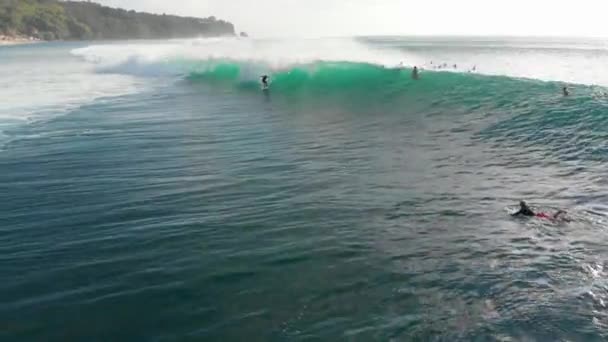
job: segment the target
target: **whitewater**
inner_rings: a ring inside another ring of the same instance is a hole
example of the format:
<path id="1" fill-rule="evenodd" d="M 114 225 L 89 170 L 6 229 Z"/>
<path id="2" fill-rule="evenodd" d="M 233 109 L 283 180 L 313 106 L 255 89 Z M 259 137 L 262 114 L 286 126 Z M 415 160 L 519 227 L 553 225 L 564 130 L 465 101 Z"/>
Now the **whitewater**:
<path id="1" fill-rule="evenodd" d="M 0 274 L 0 339 L 25 341 L 108 340 L 117 341 L 370 340 L 473 341 L 601 341 L 608 338 L 608 274 L 608 199 L 606 169 L 608 158 L 608 40 L 596 39 L 487 37 L 359 37 L 314 39 L 251 39 L 227 38 L 151 41 L 69 42 L 0 47 Z M 527 200 L 536 212 L 566 210 L 571 223 L 510 217 L 520 200 Z M 270 90 L 262 91 L 259 76 L 270 75 Z M 421 69 L 419 81 L 410 77 L 414 65 Z"/>

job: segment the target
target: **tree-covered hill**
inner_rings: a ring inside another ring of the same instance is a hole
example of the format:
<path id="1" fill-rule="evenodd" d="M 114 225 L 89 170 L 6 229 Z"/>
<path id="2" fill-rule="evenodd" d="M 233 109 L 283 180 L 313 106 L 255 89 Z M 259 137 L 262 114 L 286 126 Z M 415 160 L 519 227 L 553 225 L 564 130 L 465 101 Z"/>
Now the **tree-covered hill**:
<path id="1" fill-rule="evenodd" d="M 0 33 L 9 36 L 27 36 L 45 40 L 77 40 L 100 39 L 144 39 L 231 35 L 235 34 L 234 26 L 230 23 L 213 17 L 205 18 L 180 17 L 169 15 L 159 15 L 129 11 L 107 7 L 91 2 L 44 0 L 0 0 Z"/>

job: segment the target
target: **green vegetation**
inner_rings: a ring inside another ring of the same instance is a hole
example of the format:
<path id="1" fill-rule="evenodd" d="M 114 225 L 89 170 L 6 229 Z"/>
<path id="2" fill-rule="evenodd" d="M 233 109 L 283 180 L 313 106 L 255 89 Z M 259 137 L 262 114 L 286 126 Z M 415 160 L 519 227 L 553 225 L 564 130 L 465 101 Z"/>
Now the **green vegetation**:
<path id="1" fill-rule="evenodd" d="M 167 15 L 156 15 L 106 7 L 95 3 L 87 2 L 47 0 L 0 0 L 0 33 L 9 36 L 28 36 L 43 40 L 77 40 L 100 39 L 144 39 L 231 35 L 235 34 L 234 26 L 230 23 L 211 17 L 205 19 Z"/>

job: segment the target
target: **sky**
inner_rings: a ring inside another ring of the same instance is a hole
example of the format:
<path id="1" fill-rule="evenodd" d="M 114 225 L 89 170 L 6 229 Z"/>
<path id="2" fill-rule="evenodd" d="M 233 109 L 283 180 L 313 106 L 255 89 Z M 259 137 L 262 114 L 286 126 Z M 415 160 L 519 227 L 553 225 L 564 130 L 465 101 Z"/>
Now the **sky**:
<path id="1" fill-rule="evenodd" d="M 608 0 L 578 0 L 574 1 L 556 0 L 443 0 L 418 1 L 396 0 L 166 0 L 94 0 L 106 5 L 151 12 L 204 17 L 213 16 L 233 22 L 238 31 L 244 31 L 256 37 L 311 37 L 367 35 L 473 35 L 477 36 L 496 35 L 531 36 L 573 36 L 608 37 L 608 27 L 605 23 Z"/>

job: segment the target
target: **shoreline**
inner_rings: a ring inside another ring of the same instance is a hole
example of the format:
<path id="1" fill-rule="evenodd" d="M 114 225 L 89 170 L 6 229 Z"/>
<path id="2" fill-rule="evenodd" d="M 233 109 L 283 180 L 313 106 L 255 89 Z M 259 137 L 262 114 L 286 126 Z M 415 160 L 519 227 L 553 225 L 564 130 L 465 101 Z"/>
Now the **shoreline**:
<path id="1" fill-rule="evenodd" d="M 207 36 L 188 37 L 174 38 L 134 38 L 112 39 L 102 39 L 80 40 L 43 40 L 32 37 L 21 37 L 5 36 L 0 34 L 0 47 L 5 46 L 22 45 L 31 44 L 35 44 L 53 42 L 105 42 L 128 41 L 146 41 L 169 40 L 184 40 L 204 38 L 221 38 L 225 37 L 234 38 L 242 38 L 236 35 L 229 35 Z"/>
<path id="2" fill-rule="evenodd" d="M 14 36 L 0 35 L 0 46 L 8 46 L 17 45 L 30 44 L 39 43 L 43 41 L 32 37 Z"/>

